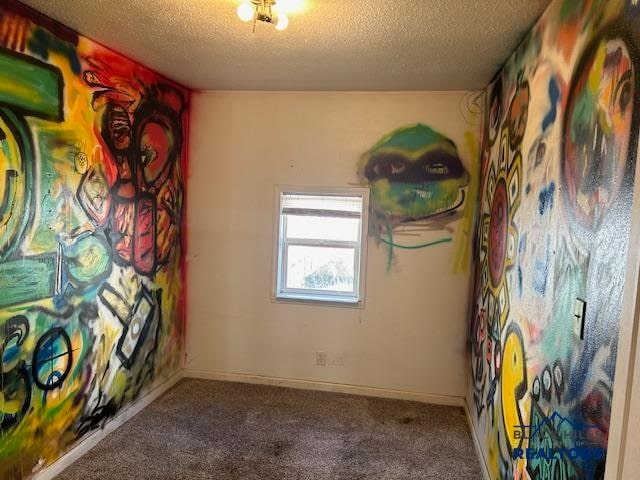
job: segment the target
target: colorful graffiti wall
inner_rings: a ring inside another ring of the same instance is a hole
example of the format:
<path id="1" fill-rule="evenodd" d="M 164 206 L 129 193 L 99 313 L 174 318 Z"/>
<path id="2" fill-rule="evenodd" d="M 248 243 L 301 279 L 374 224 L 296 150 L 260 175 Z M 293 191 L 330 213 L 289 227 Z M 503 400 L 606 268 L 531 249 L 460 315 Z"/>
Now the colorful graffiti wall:
<path id="1" fill-rule="evenodd" d="M 468 396 L 491 476 L 497 479 L 598 479 L 604 474 L 629 232 L 640 114 L 639 81 L 640 4 L 631 0 L 556 0 L 552 4 L 488 88 L 482 151 L 481 192 L 476 247 L 478 265 L 471 333 L 472 386 Z"/>
<path id="2" fill-rule="evenodd" d="M 1 3 L 0 7 L 0 479 L 24 479 L 59 456 L 85 434 L 100 427 L 146 387 L 172 374 L 180 366 L 182 345 L 182 233 L 188 92 L 145 68 L 10 0 Z"/>

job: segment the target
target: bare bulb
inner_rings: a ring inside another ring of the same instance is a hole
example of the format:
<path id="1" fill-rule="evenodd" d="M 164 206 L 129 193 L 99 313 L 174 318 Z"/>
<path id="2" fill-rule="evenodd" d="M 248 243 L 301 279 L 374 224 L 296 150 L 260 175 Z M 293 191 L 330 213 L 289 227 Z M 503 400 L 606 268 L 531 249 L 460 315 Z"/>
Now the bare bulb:
<path id="1" fill-rule="evenodd" d="M 253 20 L 255 12 L 254 8 L 252 4 L 248 2 L 243 2 L 245 3 L 240 4 L 237 10 L 238 17 L 244 22 L 248 22 Z"/>
<path id="2" fill-rule="evenodd" d="M 286 14 L 282 13 L 278 14 L 278 19 L 275 27 L 277 31 L 278 30 L 281 31 L 285 30 L 288 26 L 289 22 L 289 20 Z"/>

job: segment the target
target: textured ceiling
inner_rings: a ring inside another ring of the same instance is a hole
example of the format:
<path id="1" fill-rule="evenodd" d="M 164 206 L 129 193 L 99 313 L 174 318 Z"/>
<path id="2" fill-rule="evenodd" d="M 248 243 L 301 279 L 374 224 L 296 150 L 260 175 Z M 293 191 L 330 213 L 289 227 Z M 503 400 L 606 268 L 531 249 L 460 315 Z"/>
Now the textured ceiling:
<path id="1" fill-rule="evenodd" d="M 22 0 L 27 4 L 86 35 L 138 60 L 186 86 L 196 89 L 303 90 L 441 90 L 478 89 L 484 87 L 546 6 L 550 0 L 391 0 L 384 2 L 365 0 L 305 0 L 305 10 L 290 16 L 290 26 L 285 32 L 277 32 L 271 25 L 261 24 L 253 35 L 250 25 L 240 21 L 236 14 L 237 0 Z"/>

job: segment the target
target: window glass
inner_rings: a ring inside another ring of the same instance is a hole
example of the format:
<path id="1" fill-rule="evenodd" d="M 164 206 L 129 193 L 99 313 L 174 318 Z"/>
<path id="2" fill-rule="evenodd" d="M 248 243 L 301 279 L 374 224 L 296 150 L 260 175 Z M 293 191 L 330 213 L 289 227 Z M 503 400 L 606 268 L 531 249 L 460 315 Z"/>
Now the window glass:
<path id="1" fill-rule="evenodd" d="M 288 239 L 308 239 L 325 240 L 348 241 L 357 242 L 360 234 L 360 218 L 347 218 L 327 217 L 311 216 L 287 215 L 287 227 L 286 231 Z"/>
<path id="2" fill-rule="evenodd" d="M 290 245 L 288 249 L 287 262 L 287 288 L 298 289 L 326 290 L 330 291 L 349 292 L 354 292 L 355 258 L 355 248 L 338 248 Z"/>
<path id="3" fill-rule="evenodd" d="M 366 226 L 366 209 L 368 189 L 332 189 L 328 192 L 290 192 L 279 190 L 279 222 L 275 297 L 287 299 L 315 300 L 356 304 L 360 302 L 362 293 L 361 285 L 363 241 L 367 238 L 363 230 Z"/>

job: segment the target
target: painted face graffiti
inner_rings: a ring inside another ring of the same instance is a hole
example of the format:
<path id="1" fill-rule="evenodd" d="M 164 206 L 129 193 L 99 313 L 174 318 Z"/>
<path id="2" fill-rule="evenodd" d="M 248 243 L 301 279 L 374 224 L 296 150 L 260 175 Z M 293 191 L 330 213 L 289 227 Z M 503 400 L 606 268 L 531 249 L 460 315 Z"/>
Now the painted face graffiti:
<path id="1" fill-rule="evenodd" d="M 593 50 L 585 55 L 575 77 L 567 110 L 564 135 L 565 141 L 563 177 L 567 185 L 566 198 L 575 219 L 585 228 L 593 229 L 598 227 L 622 185 L 622 178 L 626 164 L 617 160 L 627 157 L 632 115 L 632 100 L 635 94 L 634 80 L 636 73 L 631 62 L 629 50 L 621 38 L 608 39 L 604 37 Z"/>
<path id="2" fill-rule="evenodd" d="M 362 156 L 358 170 L 362 182 L 370 186 L 372 195 L 370 225 L 371 232 L 383 243 L 389 247 L 388 268 L 390 268 L 394 248 L 417 249 L 451 241 L 450 236 L 415 245 L 404 245 L 394 241 L 394 230 L 410 223 L 417 231 L 438 229 L 459 218 L 466 198 L 466 188 L 469 183 L 469 174 L 459 157 L 456 145 L 449 139 L 422 123 L 401 128 L 385 136 Z"/>
<path id="3" fill-rule="evenodd" d="M 458 156 L 456 147 L 450 140 L 426 126 L 419 124 L 397 130 L 379 141 L 363 158 L 361 165 L 361 174 L 370 185 L 374 201 L 386 220 L 393 224 L 424 219 L 456 210 L 464 200 L 464 187 L 468 184 L 469 176 Z"/>
<path id="4" fill-rule="evenodd" d="M 176 163 L 181 151 L 182 137 L 181 125 L 175 119 L 180 118 L 184 105 L 182 94 L 175 89 L 164 86 L 147 95 L 143 91 L 135 92 L 135 108 L 129 98 L 138 86 L 129 84 L 123 86 L 121 78 L 113 79 L 101 64 L 95 60 L 90 62 L 91 69 L 84 73 L 85 81 L 92 87 L 101 89 L 94 93 L 93 103 L 102 117 L 102 139 L 116 171 L 115 181 L 110 185 L 98 166 L 86 173 L 79 199 L 97 226 L 110 229 L 109 237 L 121 265 L 132 265 L 141 275 L 153 275 L 157 267 L 166 262 L 170 251 L 179 236 L 181 225 L 183 187 Z M 107 207 L 112 207 L 111 219 L 108 218 Z"/>

